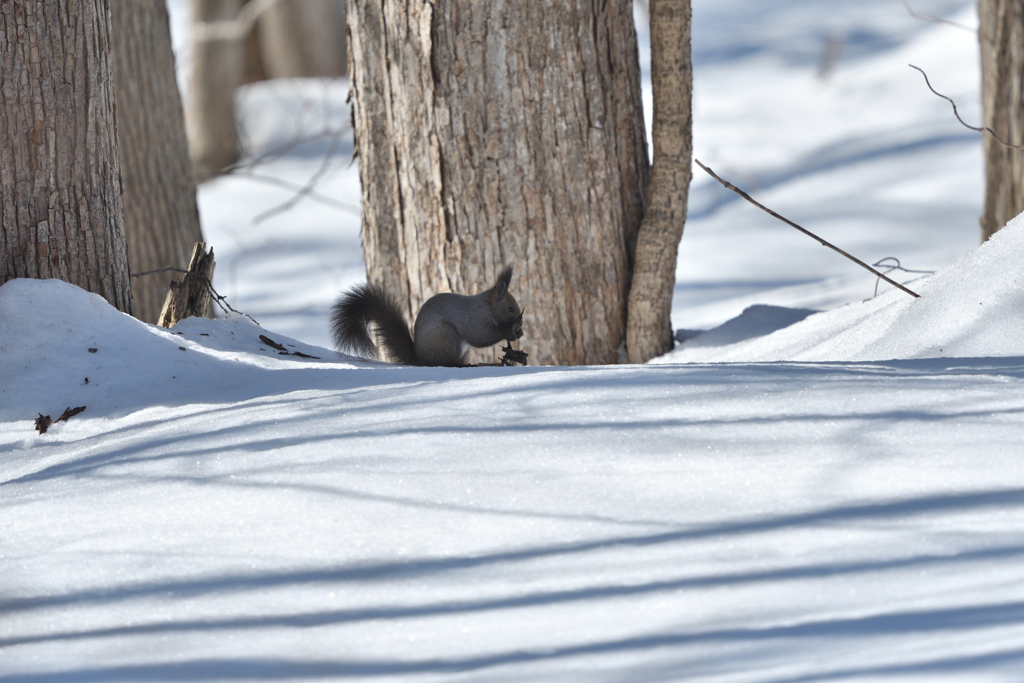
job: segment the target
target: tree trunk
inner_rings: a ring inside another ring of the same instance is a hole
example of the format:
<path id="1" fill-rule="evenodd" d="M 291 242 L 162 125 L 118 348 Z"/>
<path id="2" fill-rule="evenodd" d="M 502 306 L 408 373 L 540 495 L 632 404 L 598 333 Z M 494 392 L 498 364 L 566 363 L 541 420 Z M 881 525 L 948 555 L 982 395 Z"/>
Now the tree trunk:
<path id="1" fill-rule="evenodd" d="M 511 290 L 526 312 L 524 347 L 538 364 L 614 363 L 624 338 L 632 250 L 641 219 L 648 168 L 640 89 L 637 48 L 630 0 L 540 0 L 533 2 L 350 0 L 348 10 L 354 117 L 363 194 L 363 239 L 369 277 L 409 303 L 410 320 L 425 300 L 437 292 L 476 293 L 492 286 L 503 263 L 516 265 Z"/>
<path id="2" fill-rule="evenodd" d="M 267 80 L 269 77 L 266 70 L 262 53 L 259 25 L 258 20 L 253 26 L 246 38 L 244 50 L 245 54 L 244 59 L 245 64 L 244 68 L 243 83 L 246 84 Z"/>
<path id="3" fill-rule="evenodd" d="M 113 68 L 118 105 L 118 135 L 123 184 L 124 223 L 130 264 L 133 272 L 140 273 L 168 267 L 187 268 L 194 243 L 202 241 L 191 165 L 180 96 L 176 81 L 167 10 L 164 0 L 111 0 L 111 11 L 113 34 Z M 133 285 L 133 307 L 136 318 L 151 323 L 157 323 L 173 273 L 157 273 L 134 279 Z"/>
<path id="4" fill-rule="evenodd" d="M 1002 140 L 1014 145 L 1024 144 L 1024 4 L 1019 0 L 979 0 L 980 25 L 979 32 L 982 69 L 982 94 L 985 126 L 991 128 Z M 985 138 L 986 172 L 985 202 L 981 222 L 983 239 L 987 239 L 1015 216 L 1024 211 L 1024 150 L 1008 148 L 986 133 Z"/>
<path id="5" fill-rule="evenodd" d="M 201 28 L 204 23 L 237 19 L 243 3 L 242 0 L 192 0 L 193 19 L 195 42 L 186 120 L 191 157 L 196 179 L 201 182 L 214 176 L 224 168 L 238 160 L 240 151 L 236 127 L 234 95 L 246 76 L 246 31 L 232 37 L 219 37 L 207 35 Z"/>
<path id="6" fill-rule="evenodd" d="M 258 34 L 260 42 L 262 62 L 269 78 L 309 77 L 340 77 L 346 74 L 346 51 L 344 3 L 337 0 L 280 0 L 260 17 Z"/>
<path id="7" fill-rule="evenodd" d="M 108 3 L 83 0 L 0 2 L 0 179 L 3 195 L 0 199 L 0 283 L 17 277 L 58 278 L 100 295 L 121 311 L 131 313 L 131 281 L 124 238 L 116 129 L 115 98 L 110 60 L 110 23 Z"/>
<path id="8" fill-rule="evenodd" d="M 650 0 L 650 15 L 654 109 L 652 139 L 654 155 L 647 206 L 638 237 L 634 272 L 630 291 L 627 342 L 629 362 L 641 363 L 672 350 L 671 307 L 678 250 L 686 218 L 688 193 L 692 172 L 692 118 L 691 114 L 692 68 L 690 51 L 691 15 L 689 0 Z"/>

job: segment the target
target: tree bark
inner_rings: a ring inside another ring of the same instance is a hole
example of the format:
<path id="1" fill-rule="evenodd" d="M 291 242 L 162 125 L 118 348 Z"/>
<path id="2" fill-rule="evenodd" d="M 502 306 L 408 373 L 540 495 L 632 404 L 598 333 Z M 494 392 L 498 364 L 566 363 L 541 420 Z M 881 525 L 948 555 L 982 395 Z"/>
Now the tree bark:
<path id="1" fill-rule="evenodd" d="M 16 277 L 58 278 L 100 295 L 121 311 L 131 313 L 131 282 L 122 221 L 114 91 L 110 60 L 110 18 L 107 0 L 30 0 L 0 3 L 0 219 L 0 284 Z"/>
<path id="2" fill-rule="evenodd" d="M 540 0 L 533 2 L 349 0 L 348 12 L 354 117 L 363 196 L 363 239 L 369 277 L 408 303 L 410 321 L 426 299 L 438 292 L 476 293 L 492 286 L 503 263 L 516 267 L 511 289 L 526 312 L 524 347 L 539 364 L 614 363 L 624 338 L 632 251 L 642 215 L 648 169 L 635 33 L 630 0 Z"/>
<path id="3" fill-rule="evenodd" d="M 628 359 L 633 363 L 645 362 L 672 349 L 671 308 L 679 243 L 684 229 L 692 170 L 692 113 L 691 10 L 689 0 L 650 0 L 650 15 L 654 112 L 652 138 L 654 156 L 646 211 L 638 236 L 634 273 L 630 290 L 627 341 Z"/>
<path id="4" fill-rule="evenodd" d="M 1014 145 L 1024 144 L 1024 4 L 1019 0 L 979 0 L 979 30 L 982 70 L 982 94 L 985 126 L 989 127 L 1003 140 Z M 1007 221 L 1024 211 L 1024 150 L 1008 148 L 986 133 L 985 137 L 986 179 L 985 199 L 981 223 L 983 239 L 987 239 L 1005 225 Z"/>
<path id="5" fill-rule="evenodd" d="M 258 34 L 260 43 L 262 60 L 267 76 L 271 78 L 314 77 L 340 77 L 346 74 L 346 46 L 344 3 L 337 0 L 278 0 L 278 2 L 260 17 Z"/>
<path id="6" fill-rule="evenodd" d="M 234 97 L 246 74 L 246 33 L 230 38 L 208 37 L 202 30 L 194 30 L 196 35 L 186 121 L 191 158 L 196 179 L 201 182 L 214 176 L 227 166 L 238 160 L 240 152 L 236 123 Z M 231 20 L 238 18 L 243 0 L 192 0 L 193 24 L 198 29 L 207 22 Z"/>
<path id="7" fill-rule="evenodd" d="M 113 68 L 118 106 L 118 134 L 123 184 L 124 223 L 130 264 L 133 272 L 139 273 L 170 267 L 186 269 L 194 243 L 202 241 L 191 165 L 180 96 L 176 81 L 167 10 L 164 0 L 111 0 L 113 36 Z M 157 273 L 134 279 L 133 284 L 133 308 L 136 318 L 151 323 L 157 322 L 173 275 L 169 273 Z"/>

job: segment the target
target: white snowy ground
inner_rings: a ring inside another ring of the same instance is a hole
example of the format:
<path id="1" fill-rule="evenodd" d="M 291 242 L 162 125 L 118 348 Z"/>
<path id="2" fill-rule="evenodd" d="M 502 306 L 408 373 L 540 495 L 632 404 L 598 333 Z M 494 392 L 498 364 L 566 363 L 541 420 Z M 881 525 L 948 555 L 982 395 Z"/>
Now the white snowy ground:
<path id="1" fill-rule="evenodd" d="M 343 84 L 279 83 L 250 90 L 243 101 L 255 154 L 289 142 L 294 129 L 343 133 L 302 143 L 238 176 L 210 183 L 200 193 L 205 230 L 218 252 L 218 288 L 265 327 L 243 318 L 186 321 L 170 332 L 146 326 L 63 282 L 13 281 L 0 287 L 0 682 L 289 680 L 500 681 L 1024 681 L 1024 275 L 1024 219 L 976 251 L 981 148 L 904 64 L 913 59 L 973 117 L 977 92 L 976 42 L 969 33 L 910 19 L 898 2 L 696 0 L 697 157 L 720 172 L 743 178 L 761 199 L 868 260 L 896 255 L 909 267 L 944 271 L 911 283 L 921 300 L 891 290 L 868 302 L 875 280 L 697 177 L 678 270 L 677 328 L 720 327 L 693 338 L 655 365 L 590 368 L 418 369 L 357 362 L 324 350 L 326 309 L 335 290 L 361 277 L 354 204 L 359 200 L 355 168 L 347 169 Z M 306 183 L 331 147 L 340 152 L 311 197 L 263 221 L 253 219 L 292 196 L 271 183 Z M 825 38 L 846 34 L 844 57 L 826 82 L 814 75 Z M 915 8 L 972 22 L 964 2 L 922 2 Z M 32 420 L 78 406 L 87 410 L 37 435 Z M 317 359 L 279 355 L 261 335 Z"/>

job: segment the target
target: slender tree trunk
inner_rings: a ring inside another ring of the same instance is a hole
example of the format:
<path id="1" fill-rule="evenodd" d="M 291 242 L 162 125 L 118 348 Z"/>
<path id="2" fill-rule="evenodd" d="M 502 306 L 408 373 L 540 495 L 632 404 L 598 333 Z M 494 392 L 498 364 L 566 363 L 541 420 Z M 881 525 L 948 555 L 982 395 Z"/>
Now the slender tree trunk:
<path id="1" fill-rule="evenodd" d="M 26 0 L 22 2 L 0 2 L 0 224 L 0 283 L 17 277 L 59 278 L 102 296 L 120 310 L 131 313 L 131 281 L 124 238 L 116 131 L 115 97 L 110 60 L 110 20 L 107 0 Z"/>
<path id="2" fill-rule="evenodd" d="M 269 78 L 262 53 L 259 24 L 258 20 L 246 38 L 244 49 L 245 53 L 244 60 L 245 64 L 244 68 L 243 83 L 247 84 L 265 80 Z"/>
<path id="3" fill-rule="evenodd" d="M 979 0 L 980 25 L 979 34 L 982 69 L 982 94 L 985 125 L 990 128 L 1006 142 L 1016 145 L 1024 144 L 1024 3 L 1019 0 Z M 983 239 L 987 239 L 1015 216 L 1024 211 L 1024 150 L 1009 148 L 985 134 L 986 174 L 985 202 L 981 222 Z"/>
<path id="4" fill-rule="evenodd" d="M 334 0 L 279 0 L 276 4 L 260 17 L 258 34 L 261 46 L 262 60 L 269 78 L 307 77 L 340 77 L 346 74 L 346 51 L 344 3 Z"/>
<path id="5" fill-rule="evenodd" d="M 246 49 L 245 34 L 229 39 L 207 37 L 202 30 L 196 30 L 192 73 L 186 118 L 190 151 L 196 179 L 201 182 L 215 175 L 225 167 L 237 161 L 240 155 L 239 141 L 236 127 L 234 95 L 246 76 Z M 237 19 L 243 0 L 192 0 L 193 22 L 197 28 L 206 22 Z"/>
<path id="6" fill-rule="evenodd" d="M 524 345 L 534 363 L 615 363 L 625 334 L 631 255 L 642 214 L 648 167 L 639 80 L 638 56 L 630 0 L 442 1 L 350 0 L 348 10 L 354 116 L 363 193 L 363 237 L 369 280 L 380 283 L 409 304 L 410 320 L 425 300 L 437 292 L 475 293 L 491 286 L 503 263 L 516 265 L 511 289 L 526 312 Z"/>
<path id="7" fill-rule="evenodd" d="M 118 134 L 123 185 L 124 224 L 132 272 L 139 273 L 170 267 L 186 269 L 195 243 L 202 241 L 192 172 L 180 95 L 177 87 L 166 5 L 164 0 L 111 0 L 113 38 L 113 66 L 118 105 Z M 174 273 L 159 273 L 135 279 L 133 283 L 133 306 L 136 317 L 150 323 L 157 322 Z"/>
<path id="8" fill-rule="evenodd" d="M 654 155 L 647 207 L 638 237 L 634 272 L 630 291 L 627 345 L 629 362 L 641 363 L 672 349 L 673 341 L 670 316 L 678 249 L 686 218 L 688 193 L 692 172 L 692 67 L 690 50 L 691 12 L 689 0 L 650 0 L 650 13 L 654 113 L 652 137 Z"/>

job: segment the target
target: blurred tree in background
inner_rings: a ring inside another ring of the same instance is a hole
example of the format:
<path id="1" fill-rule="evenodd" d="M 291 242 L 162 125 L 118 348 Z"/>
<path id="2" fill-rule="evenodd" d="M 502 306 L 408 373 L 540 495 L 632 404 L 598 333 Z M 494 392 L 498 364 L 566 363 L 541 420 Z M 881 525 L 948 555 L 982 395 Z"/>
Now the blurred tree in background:
<path id="1" fill-rule="evenodd" d="M 202 241 L 192 168 L 185 130 L 181 99 L 176 80 L 167 9 L 164 0 L 110 0 L 112 27 L 112 59 L 117 108 L 119 154 L 123 192 L 124 227 L 130 266 L 134 274 L 170 267 L 183 269 L 188 266 L 194 243 Z M 133 310 L 136 317 L 148 323 L 157 323 L 173 273 L 155 273 L 133 279 Z"/>
<path id="2" fill-rule="evenodd" d="M 239 159 L 241 152 L 236 123 L 234 99 L 237 88 L 246 82 L 268 78 L 301 77 L 339 77 L 346 73 L 345 0 L 192 0 L 193 50 L 186 120 L 191 154 L 197 180 L 202 182 L 216 175 Z"/>

